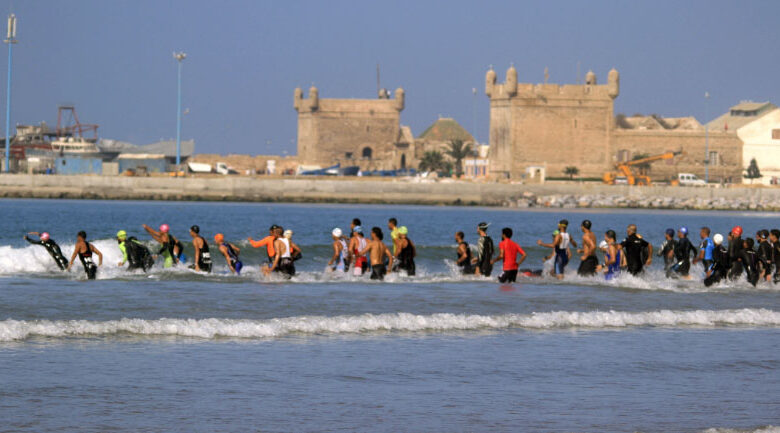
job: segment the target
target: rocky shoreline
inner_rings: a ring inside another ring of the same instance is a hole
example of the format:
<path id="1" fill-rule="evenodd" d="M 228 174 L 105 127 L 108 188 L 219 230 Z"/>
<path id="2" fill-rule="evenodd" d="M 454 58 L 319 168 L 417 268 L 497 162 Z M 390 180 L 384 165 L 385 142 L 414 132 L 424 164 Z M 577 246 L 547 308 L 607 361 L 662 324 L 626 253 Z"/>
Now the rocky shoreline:
<path id="1" fill-rule="evenodd" d="M 537 195 L 527 191 L 520 197 L 514 200 L 505 201 L 503 206 L 514 208 L 632 208 L 688 210 L 721 210 L 780 211 L 780 201 L 767 197 L 758 198 L 754 197 L 733 198 L 717 197 L 693 197 L 685 198 L 665 196 L 651 196 L 635 197 L 619 195 L 593 194 L 576 195 L 568 194 Z"/>

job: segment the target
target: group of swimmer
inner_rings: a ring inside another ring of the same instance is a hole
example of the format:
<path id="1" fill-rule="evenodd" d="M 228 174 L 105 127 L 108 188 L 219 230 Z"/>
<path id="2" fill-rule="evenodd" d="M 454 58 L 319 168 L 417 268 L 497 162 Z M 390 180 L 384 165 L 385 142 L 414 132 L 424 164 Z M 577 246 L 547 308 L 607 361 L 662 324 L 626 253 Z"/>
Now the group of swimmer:
<path id="1" fill-rule="evenodd" d="M 187 261 L 182 243 L 170 233 L 170 227 L 166 224 L 160 225 L 158 231 L 144 223 L 143 228 L 161 247 L 155 254 L 134 236 L 129 236 L 125 230 L 119 230 L 116 235 L 116 240 L 123 259 L 117 265 L 131 271 L 140 269 L 146 272 L 154 265 L 158 258 L 162 258 L 164 268 L 169 268 Z M 60 247 L 47 232 L 29 232 L 23 238 L 30 243 L 43 246 L 61 270 L 69 272 L 78 256 L 81 262 L 88 279 L 96 279 L 98 267 L 103 265 L 103 254 L 95 245 L 87 241 L 87 232 L 79 231 L 70 262 L 65 258 Z M 273 224 L 268 237 L 260 241 L 248 240 L 256 248 L 266 246 L 270 263 L 261 270 L 267 275 L 273 272 L 279 272 L 289 277 L 295 274 L 294 261 L 301 257 L 301 250 L 292 240 L 292 231 Z M 208 242 L 201 236 L 199 225 L 192 225 L 189 230 L 194 250 L 194 263 L 188 267 L 198 272 L 208 273 L 212 271 L 212 259 Z M 224 256 L 230 270 L 234 274 L 239 275 L 244 265 L 239 257 L 241 249 L 234 244 L 226 241 L 222 233 L 216 233 L 214 240 L 220 253 Z M 93 254 L 98 256 L 97 264 L 93 259 Z M 38 236 L 37 241 L 29 236 Z"/>
<path id="2" fill-rule="evenodd" d="M 670 228 L 665 231 L 665 240 L 656 255 L 664 260 L 666 276 L 670 278 L 692 279 L 690 272 L 691 264 L 702 263 L 705 272 L 704 283 L 708 287 L 724 279 L 735 281 L 744 275 L 748 282 L 754 286 L 761 280 L 780 283 L 780 230 L 759 230 L 754 238 L 742 239 L 743 230 L 741 226 L 734 226 L 725 239 L 721 234 L 711 235 L 710 227 L 702 227 L 699 233 L 701 242 L 697 250 L 688 237 L 688 228 L 683 226 L 676 230 Z M 557 228 L 552 234 L 552 242 L 548 243 L 538 240 L 537 245 L 551 249 L 551 253 L 543 259 L 554 262 L 550 273 L 558 279 L 563 279 L 566 266 L 572 256 L 572 246 L 581 256 L 577 275 L 590 276 L 602 274 L 608 281 L 624 271 L 635 276 L 641 274 L 653 261 L 653 246 L 640 235 L 635 224 L 627 225 L 626 236 L 620 243 L 614 230 L 607 230 L 601 242 L 597 244 L 597 238 L 592 229 L 592 222 L 586 219 L 581 222 L 582 244 L 580 248 L 568 231 L 569 222 L 564 219 L 559 222 Z M 488 223 L 480 223 L 477 228 L 478 238 L 476 257 L 472 257 L 471 249 L 465 241 L 463 232 L 456 233 L 455 238 L 458 245 L 456 262 L 463 273 L 490 276 L 494 264 L 498 261 L 503 261 L 503 272 L 498 278 L 499 282 L 515 282 L 518 273 L 530 277 L 542 275 L 544 270 L 518 269 L 525 259 L 527 254 L 512 239 L 511 228 L 503 228 L 499 245 L 499 255 L 494 257 L 493 240 L 487 235 Z M 599 261 L 597 251 L 602 251 L 603 261 Z"/>
<path id="3" fill-rule="evenodd" d="M 701 240 L 698 250 L 692 245 L 687 227 L 666 230 L 664 242 L 657 251 L 657 256 L 663 258 L 667 277 L 690 279 L 691 264 L 702 263 L 705 271 L 704 284 L 709 286 L 725 279 L 734 281 L 744 276 L 754 287 L 759 281 L 780 282 L 780 230 L 759 230 L 754 238 L 742 239 L 743 228 L 736 225 L 726 236 L 711 233 L 709 227 L 702 227 L 699 233 Z M 543 259 L 552 263 L 550 274 L 559 279 L 564 278 L 565 269 L 575 251 L 581 257 L 577 275 L 590 276 L 601 274 L 608 280 L 623 272 L 638 276 L 652 263 L 654 247 L 638 233 L 636 224 L 628 225 L 625 238 L 619 243 L 615 231 L 607 230 L 599 244 L 590 220 L 583 220 L 580 226 L 582 236 L 581 247 L 569 232 L 569 222 L 564 219 L 559 222 L 550 242 L 537 241 L 537 245 L 550 249 L 550 254 Z M 417 250 L 406 226 L 399 226 L 396 218 L 390 218 L 387 224 L 392 244 L 392 250 L 384 243 L 384 233 L 380 227 L 372 227 L 367 238 L 359 218 L 351 221 L 349 235 L 337 227 L 331 231 L 333 253 L 327 265 L 327 271 L 362 275 L 370 271 L 371 280 L 383 280 L 387 273 L 401 271 L 410 276 L 415 275 Z M 461 230 L 455 234 L 457 249 L 456 264 L 462 274 L 490 277 L 497 262 L 502 261 L 502 273 L 497 277 L 500 283 L 515 282 L 519 274 L 529 277 L 543 276 L 544 270 L 519 268 L 528 255 L 513 239 L 512 228 L 503 227 L 497 255 L 492 238 L 488 234 L 489 223 L 482 222 L 477 225 L 478 242 L 473 252 Z M 144 223 L 143 228 L 161 247 L 156 253 L 122 229 L 115 236 L 123 258 L 117 266 L 148 271 L 160 257 L 165 269 L 187 261 L 182 243 L 170 233 L 170 227 L 163 223 L 157 231 Z M 260 266 L 264 275 L 277 273 L 288 279 L 296 274 L 295 262 L 302 257 L 301 248 L 292 240 L 293 232 L 275 224 L 269 228 L 268 236 L 260 240 L 248 239 L 253 248 L 266 248 L 268 263 Z M 61 270 L 70 270 L 78 256 L 89 280 L 94 278 L 103 261 L 103 254 L 88 241 L 85 231 L 79 231 L 70 262 L 66 259 L 57 243 L 45 232 L 31 232 L 23 237 L 27 242 L 44 246 Z M 212 259 L 208 242 L 200 235 L 200 226 L 194 225 L 189 229 L 194 251 L 193 271 L 208 273 L 212 271 Z M 244 265 L 239 257 L 241 249 L 218 232 L 213 239 L 233 274 L 240 274 Z M 93 259 L 93 254 L 99 258 L 96 264 Z M 599 260 L 599 250 L 603 259 Z"/>

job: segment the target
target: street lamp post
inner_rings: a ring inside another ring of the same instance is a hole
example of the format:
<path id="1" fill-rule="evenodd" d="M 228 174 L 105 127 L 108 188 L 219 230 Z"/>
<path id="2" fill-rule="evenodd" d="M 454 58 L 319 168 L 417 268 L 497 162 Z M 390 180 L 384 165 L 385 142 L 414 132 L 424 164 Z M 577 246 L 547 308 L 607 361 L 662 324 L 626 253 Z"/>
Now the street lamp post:
<path id="1" fill-rule="evenodd" d="M 9 14 L 8 21 L 7 37 L 4 41 L 8 46 L 8 61 L 7 84 L 6 118 L 5 131 L 5 157 L 4 170 L 7 174 L 10 168 L 9 164 L 10 148 L 10 119 L 11 97 L 12 67 L 12 46 L 17 43 L 16 36 L 16 18 L 14 14 Z"/>
<path id="2" fill-rule="evenodd" d="M 705 92 L 705 144 L 705 161 L 704 159 L 705 167 L 705 183 L 709 183 L 709 171 L 710 159 L 708 147 L 708 101 L 710 96 L 708 92 Z"/>
<path id="3" fill-rule="evenodd" d="M 177 94 L 177 121 L 176 144 L 176 165 L 177 175 L 180 170 L 181 156 L 181 126 L 182 110 L 181 106 L 182 96 L 181 86 L 182 72 L 182 62 L 188 56 L 183 52 L 174 52 L 173 57 L 177 60 L 178 64 Z"/>

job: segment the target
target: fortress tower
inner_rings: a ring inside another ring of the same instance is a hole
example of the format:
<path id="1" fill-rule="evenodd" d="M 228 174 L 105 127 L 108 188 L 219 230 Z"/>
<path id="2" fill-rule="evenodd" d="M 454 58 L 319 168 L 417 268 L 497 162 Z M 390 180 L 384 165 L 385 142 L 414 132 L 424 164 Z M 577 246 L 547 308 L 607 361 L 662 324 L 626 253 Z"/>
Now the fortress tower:
<path id="1" fill-rule="evenodd" d="M 619 73 L 614 69 L 610 71 L 605 85 L 598 85 L 596 75 L 591 71 L 586 76 L 585 85 L 533 84 L 519 83 L 517 71 L 513 65 L 507 70 L 505 83 L 497 83 L 495 70 L 487 71 L 485 92 L 490 99 L 490 173 L 499 178 L 520 179 L 528 167 L 545 166 L 548 176 L 563 176 L 564 167 L 572 165 L 578 167 L 582 176 L 599 176 L 613 163 L 611 146 L 614 100 L 619 94 Z"/>
<path id="2" fill-rule="evenodd" d="M 318 88 L 311 86 L 308 98 L 304 98 L 303 92 L 299 87 L 294 90 L 294 107 L 298 113 L 298 140 L 297 144 L 298 156 L 301 163 L 327 166 L 338 163 L 345 165 L 358 165 L 363 169 L 388 169 L 396 167 L 408 157 L 404 153 L 404 144 L 408 147 L 408 143 L 401 143 L 400 113 L 404 108 L 404 90 L 398 87 L 392 100 L 383 91 L 378 99 L 319 99 Z"/>

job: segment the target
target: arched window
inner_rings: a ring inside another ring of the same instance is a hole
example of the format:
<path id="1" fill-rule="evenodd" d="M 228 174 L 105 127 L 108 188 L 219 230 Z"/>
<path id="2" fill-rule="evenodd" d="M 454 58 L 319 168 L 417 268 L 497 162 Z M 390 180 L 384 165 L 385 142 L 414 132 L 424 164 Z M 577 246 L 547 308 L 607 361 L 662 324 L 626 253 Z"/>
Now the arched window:
<path id="1" fill-rule="evenodd" d="M 371 159 L 372 157 L 372 149 L 369 147 L 364 147 L 362 151 L 362 158 L 367 159 Z"/>
<path id="2" fill-rule="evenodd" d="M 402 154 L 400 161 L 400 168 L 403 170 L 407 169 L 406 168 L 406 158 L 405 154 Z"/>

